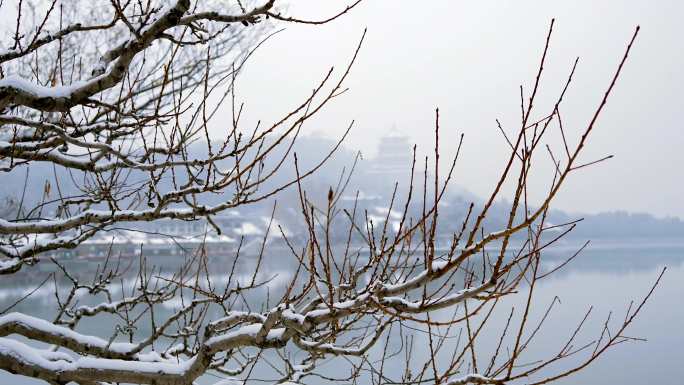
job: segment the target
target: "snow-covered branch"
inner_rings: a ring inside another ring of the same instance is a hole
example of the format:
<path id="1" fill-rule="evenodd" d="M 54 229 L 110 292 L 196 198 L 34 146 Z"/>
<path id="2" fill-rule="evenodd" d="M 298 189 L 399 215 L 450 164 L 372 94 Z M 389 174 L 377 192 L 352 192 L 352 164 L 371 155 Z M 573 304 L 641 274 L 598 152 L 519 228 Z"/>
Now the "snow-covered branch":
<path id="1" fill-rule="evenodd" d="M 631 49 L 630 45 L 590 124 L 573 148 L 562 133 L 566 158 L 556 158 L 549 147 L 555 170 L 548 192 L 538 203 L 528 200 L 529 179 L 541 145 L 556 124 L 562 125 L 559 110 L 575 67 L 550 112 L 540 114 L 533 108 L 550 41 L 551 27 L 528 106 L 524 106 L 517 138 L 505 135 L 511 151 L 491 194 L 481 205 L 470 204 L 459 224 L 444 219 L 444 205 L 460 150 L 445 175 L 439 162 L 439 110 L 435 112 L 434 174 L 423 169 L 422 201 L 417 202 L 415 149 L 405 190 L 395 186 L 387 207 L 370 207 L 347 193 L 351 174 L 344 171 L 336 187 L 325 187 L 323 194 L 307 192 L 303 181 L 322 167 L 339 148 L 353 124 L 350 124 L 340 140 L 304 169 L 294 145 L 307 123 L 347 90 L 344 85 L 365 37 L 365 32 L 342 73 L 325 71 L 309 96 L 292 105 L 280 118 L 250 126 L 245 123 L 236 84 L 248 60 L 269 36 L 269 28 L 283 23 L 322 24 L 346 14 L 360 2 L 357 0 L 330 17 L 316 21 L 285 15 L 277 1 L 46 2 L 42 24 L 27 26 L 19 14 L 15 31 L 0 52 L 0 177 L 19 175 L 24 184 L 21 196 L 9 210 L 0 210 L 0 275 L 49 274 L 36 289 L 25 291 L 0 313 L 0 369 L 54 383 L 193 384 L 210 376 L 232 376 L 222 382 L 304 384 L 310 378 L 343 383 L 502 384 L 530 378 L 568 357 L 588 352 L 581 369 L 612 346 L 630 339 L 623 334 L 651 293 L 615 327 L 607 319 L 598 338 L 586 345 L 577 343 L 577 330 L 556 355 L 522 364 L 521 360 L 545 319 L 532 329 L 528 323 L 536 282 L 545 276 L 541 262 L 544 250 L 574 226 L 546 226 L 550 206 L 572 173 L 584 166 L 575 165 Z M 218 215 L 291 192 L 297 204 L 286 208 L 292 231 L 281 224 L 274 204 L 266 229 L 252 229 L 245 214 L 240 226 Z M 528 293 L 523 312 L 511 312 L 496 348 L 488 354 L 479 342 L 502 299 L 520 292 Z M 183 241 L 181 237 L 141 225 L 153 221 L 202 221 L 201 240 Z M 20 303 L 49 284 L 55 313 L 44 318 L 16 312 Z M 146 243 L 176 244 L 168 252 L 180 258 L 148 262 Z M 506 197 L 511 211 L 502 221 L 488 222 L 492 205 Z M 105 255 L 85 255 L 98 263 L 84 263 L 62 251 L 90 247 Z M 50 165 L 37 184 L 28 171 L 32 166 Z M 117 235 L 146 234 L 118 243 Z M 84 274 L 72 265 L 97 265 Z M 92 324 L 107 331 L 93 336 Z M 276 177 L 289 167 L 293 173 L 285 178 Z M 554 373 L 549 381 L 563 377 L 571 372 Z M 48 265 L 45 270 L 31 269 L 34 264 Z M 215 140 L 216 127 L 226 130 Z M 329 361 L 344 363 L 344 371 Z"/>

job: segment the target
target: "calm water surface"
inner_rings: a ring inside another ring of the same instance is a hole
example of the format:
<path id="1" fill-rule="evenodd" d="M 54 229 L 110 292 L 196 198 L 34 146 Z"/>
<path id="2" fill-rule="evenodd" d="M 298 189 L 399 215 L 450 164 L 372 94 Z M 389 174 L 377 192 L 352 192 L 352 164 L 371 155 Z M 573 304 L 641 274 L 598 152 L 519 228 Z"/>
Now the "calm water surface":
<path id="1" fill-rule="evenodd" d="M 628 343 L 615 347 L 583 371 L 556 383 L 563 384 L 614 384 L 629 385 L 644 384 L 683 385 L 684 370 L 684 241 L 597 242 L 562 270 L 540 281 L 534 296 L 537 305 L 529 317 L 533 324 L 540 319 L 544 311 L 556 296 L 560 299 L 525 357 L 529 361 L 547 357 L 558 352 L 591 305 L 592 317 L 578 337 L 578 344 L 591 341 L 599 335 L 606 316 L 612 311 L 614 319 L 622 319 L 631 300 L 639 301 L 648 291 L 663 268 L 667 270 L 656 292 L 627 332 L 629 336 L 643 338 L 648 341 Z M 522 308 L 527 292 L 523 288 L 520 293 L 506 299 L 490 322 L 490 332 L 482 336 L 482 351 L 478 353 L 479 360 L 487 361 L 511 307 Z M 46 287 L 14 310 L 48 318 L 55 305 L 50 288 Z M 16 281 L 0 280 L 0 308 L 4 308 L 35 285 L 35 280 Z M 551 269 L 572 253 L 572 248 L 557 248 L 546 253 L 544 268 Z M 41 382 L 22 377 L 14 377 L 0 370 L 0 384 L 36 384 Z M 84 325 L 83 332 L 98 333 L 98 324 Z M 277 267 L 281 273 L 282 281 L 286 281 L 287 267 Z M 577 361 L 569 360 L 552 370 L 567 367 Z M 332 361 L 319 368 L 334 371 Z M 427 353 L 419 348 L 413 353 L 421 356 Z M 312 377 L 307 383 L 317 383 Z"/>

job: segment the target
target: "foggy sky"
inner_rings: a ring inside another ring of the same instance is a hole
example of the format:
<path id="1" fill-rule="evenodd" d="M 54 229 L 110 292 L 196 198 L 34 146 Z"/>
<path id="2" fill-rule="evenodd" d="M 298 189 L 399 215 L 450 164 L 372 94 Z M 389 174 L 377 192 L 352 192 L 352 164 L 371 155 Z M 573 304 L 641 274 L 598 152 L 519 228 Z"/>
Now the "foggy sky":
<path id="1" fill-rule="evenodd" d="M 506 143 L 496 128 L 495 119 L 500 119 L 509 133 L 517 129 L 520 119 L 519 84 L 530 94 L 550 20 L 557 19 L 537 105 L 549 107 L 559 92 L 576 56 L 581 57 L 578 69 L 561 112 L 573 144 L 588 123 L 614 73 L 636 25 L 642 29 L 619 82 L 580 160 L 585 163 L 612 153 L 616 157 L 594 167 L 583 169 L 569 179 L 554 206 L 572 212 L 589 213 L 618 209 L 684 217 L 683 147 L 684 139 L 680 117 L 683 109 L 684 25 L 681 21 L 684 3 L 664 0 L 652 1 L 585 0 L 561 1 L 431 1 L 367 0 L 343 18 L 325 26 L 290 25 L 258 51 L 238 84 L 238 94 L 245 100 L 248 116 L 274 119 L 305 97 L 332 65 L 339 73 L 349 60 L 365 26 L 369 33 L 347 84 L 350 90 L 307 127 L 308 133 L 329 136 L 340 135 L 352 119 L 357 122 L 346 144 L 373 158 L 378 140 L 394 125 L 427 152 L 433 149 L 434 107 L 440 107 L 442 148 L 453 151 L 461 132 L 465 133 L 465 146 L 457 168 L 456 183 L 482 197 L 490 192 L 508 155 Z M 344 1 L 293 0 L 287 13 L 303 17 L 319 18 L 333 14 L 346 5 Z M 545 151 L 536 159 L 539 173 L 530 186 L 533 198 L 540 198 L 548 189 L 552 165 Z M 549 143 L 561 155 L 560 142 L 551 137 Z M 537 118 L 550 111 L 538 108 Z"/>
<path id="2" fill-rule="evenodd" d="M 369 28 L 366 39 L 346 85 L 351 88 L 304 128 L 307 135 L 339 136 L 353 119 L 356 123 L 345 145 L 361 151 L 367 159 L 375 156 L 378 139 L 389 132 L 393 124 L 426 152 L 433 151 L 434 107 L 440 107 L 442 160 L 454 151 L 460 134 L 465 133 L 465 144 L 456 172 L 455 183 L 482 197 L 490 192 L 508 155 L 507 145 L 494 124 L 497 117 L 510 134 L 519 127 L 519 84 L 529 96 L 551 18 L 557 19 L 538 99 L 537 119 L 545 114 L 562 87 L 576 55 L 581 61 L 561 112 L 573 144 L 586 125 L 604 93 L 636 25 L 642 28 L 630 58 L 580 161 L 585 163 L 612 153 L 616 158 L 573 174 L 557 198 L 554 207 L 576 213 L 591 213 L 618 209 L 684 217 L 684 170 L 684 138 L 680 116 L 684 109 L 682 90 L 684 83 L 684 25 L 681 21 L 684 3 L 674 0 L 641 1 L 600 0 L 545 1 L 521 0 L 477 1 L 433 0 L 424 2 L 400 0 L 367 0 L 336 22 L 321 26 L 290 25 L 257 51 L 238 82 L 238 94 L 246 103 L 245 121 L 260 119 L 270 123 L 303 100 L 333 65 L 339 75 L 351 57 L 365 27 Z M 336 13 L 348 3 L 337 0 L 291 0 L 287 13 L 298 17 L 323 18 Z M 529 185 L 532 199 L 540 199 L 547 190 L 553 166 L 543 151 L 535 162 L 538 172 Z M 557 154 L 562 154 L 557 135 L 548 139 Z M 224 113 L 228 122 L 229 105 Z M 213 134 L 222 135 L 218 127 Z"/>

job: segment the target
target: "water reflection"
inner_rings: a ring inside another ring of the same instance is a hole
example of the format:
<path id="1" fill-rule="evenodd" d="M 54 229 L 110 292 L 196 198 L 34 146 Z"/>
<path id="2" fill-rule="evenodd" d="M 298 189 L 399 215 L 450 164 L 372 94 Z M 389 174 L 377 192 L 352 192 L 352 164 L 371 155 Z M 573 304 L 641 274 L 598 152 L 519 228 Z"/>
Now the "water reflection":
<path id="1" fill-rule="evenodd" d="M 593 315 L 578 338 L 578 343 L 591 341 L 599 335 L 606 316 L 613 310 L 615 318 L 622 318 L 631 300 L 639 301 L 646 293 L 664 265 L 668 268 L 660 286 L 639 317 L 628 331 L 630 336 L 647 338 L 647 342 L 628 343 L 614 349 L 579 374 L 559 382 L 563 384 L 640 384 L 647 383 L 679 385 L 684 374 L 681 349 L 684 344 L 684 333 L 680 330 L 684 321 L 684 307 L 678 305 L 684 294 L 684 244 L 652 242 L 632 245 L 603 243 L 594 244 L 560 271 L 540 281 L 534 296 L 537 304 L 530 316 L 530 322 L 535 325 L 556 296 L 560 299 L 523 359 L 530 362 L 556 354 L 580 321 L 589 307 L 593 305 Z M 481 350 L 477 352 L 479 362 L 488 362 L 511 308 L 522 308 L 526 294 L 524 287 L 520 293 L 510 296 L 501 304 L 490 322 L 490 328 L 480 338 Z M 46 264 L 39 269 L 27 269 L 21 274 L 0 281 L 0 308 L 4 308 L 31 290 L 50 272 L 50 267 Z M 291 260 L 272 251 L 264 262 L 269 269 L 256 278 L 269 281 L 255 296 L 264 296 L 267 291 L 273 297 L 284 290 L 293 272 Z M 38 290 L 28 299 L 13 309 L 51 320 L 55 309 L 54 284 L 50 282 Z M 576 250 L 575 244 L 547 250 L 542 267 L 546 270 L 551 270 L 560 264 Z M 225 285 L 232 262 L 222 258 L 212 258 L 210 262 L 212 274 L 211 278 L 215 285 Z M 66 266 L 84 277 L 92 276 L 97 269 L 97 262 L 69 261 Z M 148 261 L 160 267 L 160 274 L 173 274 L 182 259 L 157 257 Z M 245 257 L 237 266 L 238 281 L 247 282 L 254 271 L 254 261 Z M 111 326 L 98 322 L 85 322 L 79 330 L 85 333 L 102 334 L 103 330 L 111 331 Z M 11 376 L 0 371 L 0 383 L 26 384 L 41 383 L 30 379 Z M 417 334 L 414 354 L 423 361 L 428 352 L 427 344 L 419 343 L 423 337 Z M 331 361 L 318 367 L 331 372 L 346 372 Z M 179 301 L 164 305 L 168 313 L 183 304 Z M 119 289 L 134 285 L 133 277 L 123 281 Z M 443 311 L 435 316 L 447 319 L 452 315 L 452 311 Z M 403 357 L 390 365 L 396 365 L 397 370 L 403 370 Z M 579 361 L 579 357 L 564 362 L 562 366 L 567 367 Z M 380 353 L 380 345 L 371 355 Z M 206 379 L 201 383 L 211 383 L 214 379 Z M 395 347 L 399 341 L 395 340 L 389 343 Z"/>

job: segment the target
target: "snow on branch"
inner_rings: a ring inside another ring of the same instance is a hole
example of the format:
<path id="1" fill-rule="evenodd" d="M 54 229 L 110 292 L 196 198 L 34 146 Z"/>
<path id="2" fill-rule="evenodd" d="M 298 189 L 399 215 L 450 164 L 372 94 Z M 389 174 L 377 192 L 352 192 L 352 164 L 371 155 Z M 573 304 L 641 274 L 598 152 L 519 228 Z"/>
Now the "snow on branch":
<path id="1" fill-rule="evenodd" d="M 571 174 L 585 167 L 576 163 L 629 54 L 634 36 L 599 106 L 575 146 L 567 142 L 560 115 L 563 99 L 574 73 L 574 66 L 551 111 L 540 112 L 534 107 L 553 27 L 552 23 L 534 84 L 515 137 L 510 138 L 501 127 L 511 151 L 490 196 L 481 204 L 472 203 L 457 220 L 443 213 L 459 151 L 444 176 L 439 159 L 440 110 L 435 111 L 434 171 L 416 169 L 416 149 L 407 168 L 410 178 L 387 195 L 388 207 L 374 207 L 349 191 L 351 172 L 343 171 L 336 186 L 308 192 L 304 182 L 334 156 L 354 124 L 348 124 L 341 138 L 304 168 L 296 144 L 301 132 L 336 98 L 347 91 L 345 83 L 365 38 L 365 31 L 342 72 L 325 71 L 309 96 L 295 103 L 279 118 L 247 125 L 237 93 L 239 76 L 272 27 L 286 23 L 323 24 L 348 13 L 359 1 L 318 22 L 284 14 L 275 0 L 247 2 L 202 1 L 126 2 L 115 0 L 96 6 L 81 2 L 46 1 L 42 24 L 30 25 L 18 14 L 15 32 L 0 55 L 0 175 L 23 181 L 23 194 L 0 211 L 0 274 L 9 279 L 48 272 L 41 284 L 22 293 L 0 313 L 0 369 L 55 384 L 73 382 L 81 384 L 124 383 L 189 385 L 218 375 L 225 384 L 265 381 L 282 384 L 302 384 L 307 382 L 376 383 L 502 384 L 521 380 L 544 383 L 575 373 L 614 346 L 634 339 L 624 334 L 655 288 L 620 321 L 607 318 L 597 338 L 586 344 L 578 339 L 589 312 L 556 355 L 522 362 L 546 318 L 532 327 L 528 319 L 538 281 L 546 276 L 542 262 L 545 248 L 573 229 L 574 224 L 546 226 L 551 205 Z M 529 182 L 543 141 L 558 124 L 565 155 L 558 158 L 548 146 L 554 166 L 548 193 L 538 202 L 528 201 Z M 18 305 L 49 285 L 52 311 L 45 319 L 17 312 Z M 496 330 L 489 321 L 508 296 L 526 292 L 524 311 L 512 310 L 504 330 Z M 194 224 L 201 219 L 200 241 L 186 242 L 179 235 L 143 225 L 149 222 Z M 268 217 L 250 212 L 220 217 L 229 211 L 271 202 L 289 193 L 293 200 L 281 212 L 274 203 Z M 148 259 L 148 245 L 178 246 L 179 259 Z M 555 362 L 582 355 L 579 368 L 547 374 Z M 510 211 L 501 221 L 491 220 L 492 205 L 507 197 Z M 480 341 L 493 332 L 499 345 L 490 352 Z M 97 263 L 84 263 L 64 251 L 77 249 Z M 33 170 L 48 165 L 51 171 L 33 179 Z M 423 171 L 422 201 L 414 182 Z M 139 237 L 116 243 L 120 234 L 135 234 Z M 91 325 L 100 325 L 107 331 L 93 336 Z M 215 127 L 224 129 L 216 140 Z M 508 196 L 502 186 L 514 187 Z"/>

